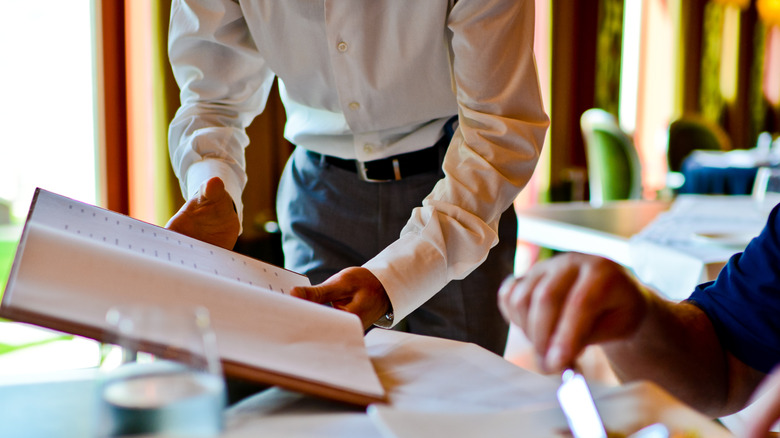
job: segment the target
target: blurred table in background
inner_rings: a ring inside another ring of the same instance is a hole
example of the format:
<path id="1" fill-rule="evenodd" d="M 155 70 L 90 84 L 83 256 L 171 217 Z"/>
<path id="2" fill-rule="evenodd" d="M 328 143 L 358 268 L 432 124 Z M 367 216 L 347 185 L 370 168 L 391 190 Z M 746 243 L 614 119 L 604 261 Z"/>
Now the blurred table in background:
<path id="1" fill-rule="evenodd" d="M 758 235 L 765 225 L 769 210 L 749 196 L 737 195 L 679 195 L 668 211 L 661 214 L 641 231 L 631 238 L 631 261 L 629 265 L 643 282 L 652 286 L 669 298 L 678 300 L 687 298 L 697 284 L 715 279 L 724 265 L 733 254 L 743 251 L 752 238 Z"/>
<path id="2" fill-rule="evenodd" d="M 672 205 L 669 201 L 631 200 L 606 202 L 601 207 L 595 207 L 587 202 L 567 202 L 542 204 L 517 210 L 518 222 L 518 238 L 522 241 L 559 251 L 572 251 L 603 256 L 625 265 L 630 264 L 630 238 L 638 233 Z"/>
<path id="3" fill-rule="evenodd" d="M 560 251 L 574 251 L 606 257 L 632 269 L 641 281 L 651 286 L 670 299 L 686 299 L 698 283 L 713 279 L 731 255 L 744 249 L 751 237 L 757 235 L 765 223 L 767 212 L 759 207 L 750 196 L 679 195 L 674 202 L 635 200 L 611 202 L 599 207 L 580 202 L 546 204 L 518 210 L 518 240 Z"/>
<path id="4" fill-rule="evenodd" d="M 776 166 L 780 161 L 775 154 L 755 149 L 735 150 L 726 152 L 697 150 L 692 153 L 684 160 L 680 171 L 684 178 L 684 182 L 677 192 L 683 194 L 747 195 L 751 193 L 758 168 L 764 166 Z"/>

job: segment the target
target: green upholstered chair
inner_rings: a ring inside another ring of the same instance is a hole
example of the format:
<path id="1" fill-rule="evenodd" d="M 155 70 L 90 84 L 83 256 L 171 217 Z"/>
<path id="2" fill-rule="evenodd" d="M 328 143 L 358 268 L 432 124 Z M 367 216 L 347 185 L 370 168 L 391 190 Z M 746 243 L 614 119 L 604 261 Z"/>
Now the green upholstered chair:
<path id="1" fill-rule="evenodd" d="M 730 149 L 730 141 L 728 136 L 720 126 L 708 121 L 697 115 L 684 115 L 670 123 L 668 130 L 667 162 L 670 172 L 679 172 L 685 158 L 695 150 L 720 150 L 725 151 Z"/>
<path id="2" fill-rule="evenodd" d="M 631 199 L 640 199 L 642 195 L 641 167 L 633 141 L 619 126 L 613 115 L 601 109 L 595 108 L 586 111 L 582 114 L 580 122 L 585 144 L 589 185 L 590 204 L 598 206 L 607 201 Z"/>
<path id="3" fill-rule="evenodd" d="M 680 117 L 671 122 L 668 129 L 667 158 L 668 169 L 666 179 L 667 188 L 674 191 L 678 190 L 685 182 L 684 176 L 681 172 L 683 161 L 695 150 L 727 151 L 731 149 L 730 140 L 727 133 L 718 125 L 707 120 L 698 115 L 688 114 Z"/>

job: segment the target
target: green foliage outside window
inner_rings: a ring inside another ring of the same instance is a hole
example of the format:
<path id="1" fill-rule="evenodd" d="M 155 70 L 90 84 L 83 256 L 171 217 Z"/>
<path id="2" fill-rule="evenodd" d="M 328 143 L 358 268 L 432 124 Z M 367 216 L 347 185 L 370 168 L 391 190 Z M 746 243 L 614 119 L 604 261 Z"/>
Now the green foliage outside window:
<path id="1" fill-rule="evenodd" d="M 724 100 L 720 90 L 720 69 L 722 34 L 724 14 L 724 6 L 714 2 L 709 2 L 705 7 L 704 13 L 702 47 L 700 102 L 702 116 L 711 122 L 719 123 L 724 104 Z"/>
<path id="2" fill-rule="evenodd" d="M 623 20 L 623 0 L 600 0 L 599 11 L 597 40 L 594 107 L 601 108 L 613 114 L 617 115 L 619 111 L 619 99 Z"/>
<path id="3" fill-rule="evenodd" d="M 751 124 L 750 128 L 751 138 L 756 140 L 760 132 L 773 129 L 767 123 L 767 117 L 768 103 L 764 95 L 763 85 L 764 81 L 764 71 L 766 40 L 768 32 L 767 26 L 759 19 L 755 24 L 753 47 L 753 58 L 751 62 L 749 86 L 749 103 Z"/>

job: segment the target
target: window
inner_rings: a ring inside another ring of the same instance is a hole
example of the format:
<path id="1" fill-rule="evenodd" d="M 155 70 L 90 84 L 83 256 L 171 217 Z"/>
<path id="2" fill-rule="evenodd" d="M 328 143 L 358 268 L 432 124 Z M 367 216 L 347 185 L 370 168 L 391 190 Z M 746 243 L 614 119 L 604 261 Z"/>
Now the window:
<path id="1" fill-rule="evenodd" d="M 0 55 L 4 61 L 4 68 L 0 70 L 0 81 L 4 103 L 0 108 L 0 132 L 4 133 L 0 142 L 3 158 L 0 162 L 0 199 L 11 205 L 11 216 L 21 221 L 26 215 L 34 188 L 38 186 L 93 204 L 96 198 L 96 176 L 93 83 L 93 30 L 90 0 L 67 1 L 45 0 L 32 2 L 13 0 L 0 0 L 3 13 L 0 23 Z"/>
<path id="2" fill-rule="evenodd" d="M 97 203 L 97 170 L 95 130 L 93 5 L 91 0 L 40 0 L 33 2 L 18 0 L 0 0 L 0 56 L 4 66 L 0 70 L 3 104 L 0 108 L 0 215 L 0 280 L 0 294 L 4 289 L 19 236 L 35 188 L 40 187 L 89 203 Z M 31 372 L 96 365 L 99 358 L 97 342 L 64 336 L 16 323 L 0 321 L 0 353 L 24 346 L 36 346 L 1 355 L 3 373 Z"/>

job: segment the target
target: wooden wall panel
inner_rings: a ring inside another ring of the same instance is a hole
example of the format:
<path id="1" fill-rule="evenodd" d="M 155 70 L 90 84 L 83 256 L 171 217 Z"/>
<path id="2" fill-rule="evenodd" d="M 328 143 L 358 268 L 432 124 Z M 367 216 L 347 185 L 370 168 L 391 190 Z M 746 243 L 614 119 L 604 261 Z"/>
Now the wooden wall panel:
<path id="1" fill-rule="evenodd" d="M 127 108 L 125 68 L 125 46 L 124 1 L 95 1 L 95 15 L 97 35 L 97 96 L 98 140 L 99 183 L 102 190 L 98 190 L 100 206 L 125 214 L 129 213 L 127 153 Z"/>
<path id="2" fill-rule="evenodd" d="M 551 146 L 550 181 L 551 200 L 556 201 L 570 200 L 575 191 L 577 175 L 583 175 L 586 165 L 583 140 L 579 123 L 580 114 L 594 105 L 594 91 L 596 48 L 596 35 L 598 16 L 598 8 L 593 7 L 596 2 L 585 0 L 552 0 L 552 8 L 551 124 L 549 133 Z"/>

